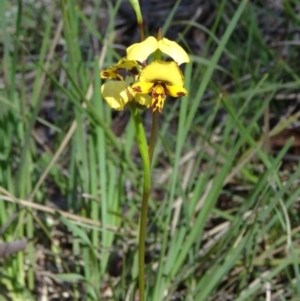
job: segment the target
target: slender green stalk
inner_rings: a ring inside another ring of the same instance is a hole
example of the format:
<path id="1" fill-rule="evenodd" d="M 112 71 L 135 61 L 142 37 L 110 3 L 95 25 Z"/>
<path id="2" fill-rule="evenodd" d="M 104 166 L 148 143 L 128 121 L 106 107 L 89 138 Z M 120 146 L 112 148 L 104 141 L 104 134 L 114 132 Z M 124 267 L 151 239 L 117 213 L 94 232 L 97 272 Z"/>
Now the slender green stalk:
<path id="1" fill-rule="evenodd" d="M 144 174 L 144 180 L 143 191 L 142 204 L 140 218 L 139 238 L 138 245 L 138 267 L 139 289 L 139 301 L 145 301 L 145 266 L 144 262 L 145 254 L 145 245 L 146 229 L 147 221 L 148 203 L 150 191 L 151 179 L 151 164 L 156 137 L 157 120 L 157 114 L 153 115 L 153 121 L 156 120 L 156 122 L 152 122 L 151 136 L 149 150 L 145 133 L 141 118 L 139 113 L 134 103 L 135 102 L 130 103 L 130 108 L 134 122 L 135 127 L 136 131 L 136 136 L 137 142 L 140 152 L 143 164 Z M 145 40 L 144 27 L 143 20 L 138 0 L 129 0 L 136 14 L 140 37 L 141 41 Z"/>
<path id="2" fill-rule="evenodd" d="M 153 156 L 156 139 L 157 135 L 158 119 L 159 112 L 156 110 L 152 115 L 152 122 L 151 133 L 149 145 L 149 154 L 150 164 L 151 166 Z"/>
<path id="3" fill-rule="evenodd" d="M 143 192 L 141 213 L 140 218 L 139 241 L 138 251 L 139 251 L 138 257 L 139 267 L 139 291 L 140 301 L 145 301 L 145 288 L 144 269 L 145 247 L 146 226 L 147 222 L 148 201 L 150 192 L 150 172 L 151 174 L 150 165 L 150 160 L 148 150 L 148 146 L 146 137 L 144 129 L 140 115 L 133 101 L 130 104 L 130 108 L 134 122 L 136 131 L 136 137 L 143 164 L 144 173 L 144 177 Z"/>
<path id="4" fill-rule="evenodd" d="M 144 26 L 143 19 L 140 7 L 139 1 L 137 0 L 129 0 L 136 14 L 138 26 L 141 41 L 143 41 L 145 39 L 144 30 Z"/>

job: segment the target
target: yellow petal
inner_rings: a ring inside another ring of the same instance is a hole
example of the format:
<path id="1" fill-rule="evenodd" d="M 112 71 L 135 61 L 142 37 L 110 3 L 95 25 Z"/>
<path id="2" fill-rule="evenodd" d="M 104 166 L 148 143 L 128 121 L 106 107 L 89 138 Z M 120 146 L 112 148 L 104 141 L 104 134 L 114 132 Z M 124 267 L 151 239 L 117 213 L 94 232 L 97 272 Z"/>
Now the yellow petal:
<path id="1" fill-rule="evenodd" d="M 151 103 L 152 109 L 153 112 L 157 110 L 161 113 L 162 112 L 162 108 L 163 108 L 166 97 L 167 96 L 159 94 L 153 99 L 152 100 L 152 105 Z"/>
<path id="2" fill-rule="evenodd" d="M 141 68 L 137 62 L 133 60 L 129 60 L 125 57 L 124 57 L 113 67 L 116 67 L 118 69 L 125 69 L 129 71 L 134 74 L 139 74 L 139 72 L 141 69 Z"/>
<path id="3" fill-rule="evenodd" d="M 140 92 L 139 85 L 139 83 L 136 83 L 138 88 L 134 87 L 135 84 L 128 88 L 131 94 L 135 100 L 139 103 L 144 106 L 149 107 L 151 103 L 151 99 L 150 95 L 147 94 L 150 92 L 146 91 L 146 93 Z M 135 88 L 139 91 L 137 93 L 135 90 Z M 150 85 L 153 86 L 153 84 Z M 151 88 L 150 89 L 151 91 Z"/>
<path id="4" fill-rule="evenodd" d="M 150 107 L 152 100 L 151 96 L 147 94 L 140 94 L 136 93 L 134 97 L 137 102 L 142 105 L 148 108 L 149 107 Z"/>
<path id="5" fill-rule="evenodd" d="M 164 87 L 160 84 L 157 84 L 153 90 L 152 92 L 152 96 L 155 95 L 164 95 L 165 93 Z"/>
<path id="6" fill-rule="evenodd" d="M 150 82 L 141 82 L 143 81 L 135 83 L 134 83 L 131 88 L 135 93 L 146 94 L 150 93 L 154 84 Z"/>
<path id="7" fill-rule="evenodd" d="M 132 74 L 137 75 L 140 73 L 141 67 L 136 61 L 130 61 L 125 57 L 124 57 L 115 65 L 112 66 L 100 72 L 100 74 L 101 78 L 106 79 L 114 79 L 123 80 L 123 76 L 121 75 L 122 71 L 120 70 L 125 69 L 132 73 Z"/>
<path id="8" fill-rule="evenodd" d="M 190 61 L 189 57 L 185 50 L 179 45 L 176 42 L 168 40 L 169 39 L 164 38 L 163 39 L 158 41 L 158 48 L 164 53 L 168 55 L 179 65 L 183 63 L 186 63 Z"/>
<path id="9" fill-rule="evenodd" d="M 181 86 L 174 86 L 166 85 L 166 93 L 171 96 L 174 97 L 178 97 L 185 96 L 187 94 L 187 90 Z"/>
<path id="10" fill-rule="evenodd" d="M 123 110 L 127 102 L 132 99 L 132 96 L 127 88 L 128 86 L 127 82 L 121 81 L 109 81 L 104 84 L 103 84 L 101 88 L 101 92 L 103 97 L 111 108 L 118 110 Z"/>
<path id="11" fill-rule="evenodd" d="M 151 63 L 144 68 L 141 73 L 140 77 L 140 81 L 143 82 L 151 82 L 151 83 L 159 81 L 166 83 L 167 85 L 178 86 L 183 86 L 184 80 L 183 74 L 175 62 L 167 62 L 156 60 Z"/>
<path id="12" fill-rule="evenodd" d="M 157 110 L 159 110 L 159 112 L 162 112 L 163 105 L 166 98 L 166 93 L 163 85 L 161 84 L 156 84 L 152 91 L 151 95 L 152 97 L 152 108 L 153 112 Z"/>
<path id="13" fill-rule="evenodd" d="M 127 48 L 127 59 L 130 60 L 135 60 L 141 62 L 145 62 L 149 55 L 158 49 L 158 44 L 156 38 L 152 36 L 151 36 L 147 38 L 147 39 L 140 43 L 136 43 Z"/>
<path id="14" fill-rule="evenodd" d="M 101 78 L 106 79 L 120 79 L 120 77 L 117 72 L 117 67 L 116 69 L 113 65 L 112 67 L 110 67 L 106 69 L 101 71 L 100 74 Z"/>

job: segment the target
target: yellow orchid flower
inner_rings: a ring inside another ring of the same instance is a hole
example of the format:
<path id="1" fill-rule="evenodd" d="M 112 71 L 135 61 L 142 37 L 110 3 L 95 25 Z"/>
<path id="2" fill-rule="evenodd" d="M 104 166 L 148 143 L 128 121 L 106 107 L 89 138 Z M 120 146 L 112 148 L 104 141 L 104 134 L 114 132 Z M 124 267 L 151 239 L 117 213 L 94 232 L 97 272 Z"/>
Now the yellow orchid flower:
<path id="1" fill-rule="evenodd" d="M 127 59 L 131 61 L 133 60 L 143 63 L 146 61 L 150 54 L 154 52 L 158 49 L 163 53 L 167 54 L 169 56 L 179 65 L 183 63 L 187 63 L 190 61 L 188 56 L 184 49 L 175 42 L 169 40 L 165 38 L 158 40 L 154 37 L 150 36 L 142 42 L 134 44 L 127 48 Z"/>
<path id="2" fill-rule="evenodd" d="M 136 76 L 140 73 L 141 67 L 136 61 L 129 61 L 125 58 L 122 58 L 117 64 L 110 67 L 104 70 L 100 73 L 101 78 L 106 79 L 113 79 L 112 81 L 108 81 L 101 86 L 101 92 L 103 97 L 111 108 L 121 111 L 124 110 L 125 105 L 130 101 L 135 98 L 139 104 L 145 107 L 149 107 L 151 103 L 151 99 L 149 95 L 137 95 L 137 93 L 131 89 L 130 84 L 134 81 Z"/>
<path id="3" fill-rule="evenodd" d="M 167 95 L 178 97 L 186 95 L 187 93 L 186 89 L 183 86 L 184 82 L 184 78 L 182 72 L 174 61 L 168 62 L 157 60 L 151 63 L 145 67 L 141 72 L 138 82 L 134 83 L 130 88 L 137 94 L 146 95 L 151 94 L 151 106 L 153 111 L 157 110 L 161 112 Z"/>
<path id="4" fill-rule="evenodd" d="M 117 64 L 110 67 L 100 73 L 101 77 L 105 79 L 111 79 L 115 81 L 109 81 L 102 85 L 101 90 L 103 96 L 109 106 L 117 110 L 123 110 L 126 104 L 134 99 L 139 104 L 146 108 L 151 106 L 153 111 L 157 110 L 161 112 L 167 95 L 178 97 L 186 95 L 187 91 L 183 86 L 184 82 L 184 78 L 178 65 L 189 62 L 189 57 L 183 48 L 173 41 L 163 38 L 158 40 L 151 36 L 142 42 L 134 44 L 127 48 L 127 57 L 122 58 Z M 167 62 L 160 60 L 156 60 L 146 66 L 146 61 L 149 55 L 159 49 L 161 52 L 170 56 L 175 61 Z"/>

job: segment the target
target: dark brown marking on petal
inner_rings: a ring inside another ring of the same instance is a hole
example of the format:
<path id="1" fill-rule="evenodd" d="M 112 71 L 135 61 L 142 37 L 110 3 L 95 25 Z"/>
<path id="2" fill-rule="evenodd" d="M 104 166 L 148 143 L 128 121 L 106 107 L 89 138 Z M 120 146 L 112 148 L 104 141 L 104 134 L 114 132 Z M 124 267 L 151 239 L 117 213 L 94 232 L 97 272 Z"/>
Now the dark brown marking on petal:
<path id="1" fill-rule="evenodd" d="M 157 100 L 153 100 L 151 107 L 152 107 L 152 112 L 155 112 L 158 108 L 158 100 L 156 99 Z"/>
<path id="2" fill-rule="evenodd" d="M 121 79 L 122 80 L 126 77 L 128 73 L 127 70 L 123 69 L 118 69 L 117 72 L 118 75 Z"/>
<path id="3" fill-rule="evenodd" d="M 107 77 L 109 76 L 109 72 L 103 71 L 101 73 L 102 76 Z"/>
<path id="4" fill-rule="evenodd" d="M 139 72 L 137 68 L 135 67 L 133 67 L 130 71 L 132 74 L 137 75 L 139 74 Z"/>
<path id="5" fill-rule="evenodd" d="M 140 86 L 137 86 L 132 88 L 133 90 L 134 91 L 140 93 L 142 92 L 142 90 Z"/>
<path id="6" fill-rule="evenodd" d="M 177 92 L 177 96 L 179 97 L 184 96 L 187 94 L 183 92 Z"/>
<path id="7" fill-rule="evenodd" d="M 152 104 L 151 109 L 152 107 L 152 113 L 158 110 L 161 114 L 162 112 L 162 108 L 158 103 L 158 101 L 156 101 Z"/>

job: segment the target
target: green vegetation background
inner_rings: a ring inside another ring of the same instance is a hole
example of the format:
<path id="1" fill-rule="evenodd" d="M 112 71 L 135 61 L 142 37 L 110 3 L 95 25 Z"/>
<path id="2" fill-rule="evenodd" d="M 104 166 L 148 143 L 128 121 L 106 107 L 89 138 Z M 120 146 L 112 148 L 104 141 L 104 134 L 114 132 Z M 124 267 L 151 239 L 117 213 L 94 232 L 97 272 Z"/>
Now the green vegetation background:
<path id="1" fill-rule="evenodd" d="M 183 27 L 176 40 L 188 50 L 192 61 L 184 70 L 188 96 L 179 100 L 169 99 L 160 118 L 159 137 L 154 157 L 147 241 L 147 300 L 215 300 L 300 300 L 299 249 L 299 178 L 300 174 L 297 132 L 299 79 L 299 5 L 298 1 L 256 1 L 214 1 L 208 27 L 192 19 L 179 20 L 174 17 L 186 2 L 177 0 L 165 14 L 163 32 L 180 23 Z M 134 139 L 134 128 L 127 112 L 118 114 L 111 111 L 101 98 L 99 70 L 116 62 L 127 47 L 115 40 L 119 9 L 122 1 L 101 1 L 77 2 L 73 0 L 51 1 L 16 1 L 0 0 L 0 244 L 11 243 L 24 238 L 28 239 L 26 246 L 19 242 L 20 251 L 0 258 L 0 300 L 137 300 L 137 236 L 142 177 L 141 164 Z M 202 50 L 197 53 L 184 36 L 195 28 L 205 37 Z M 145 126 L 149 129 L 149 113 L 144 113 Z M 108 23 L 102 25 L 100 16 L 106 16 Z"/>

